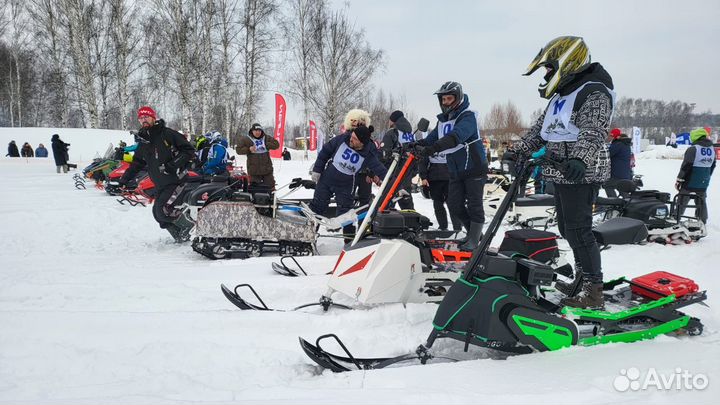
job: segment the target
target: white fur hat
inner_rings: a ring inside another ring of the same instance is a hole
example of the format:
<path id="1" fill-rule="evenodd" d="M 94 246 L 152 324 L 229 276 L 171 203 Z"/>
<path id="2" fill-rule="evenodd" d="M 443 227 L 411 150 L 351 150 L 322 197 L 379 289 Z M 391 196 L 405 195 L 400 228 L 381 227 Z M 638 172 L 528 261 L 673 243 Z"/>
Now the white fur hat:
<path id="1" fill-rule="evenodd" d="M 346 115 L 344 119 L 344 126 L 346 130 L 354 129 L 358 124 L 363 124 L 369 127 L 371 122 L 370 114 L 366 111 L 359 109 L 351 109 Z M 351 122 L 352 120 L 356 121 L 355 125 Z"/>

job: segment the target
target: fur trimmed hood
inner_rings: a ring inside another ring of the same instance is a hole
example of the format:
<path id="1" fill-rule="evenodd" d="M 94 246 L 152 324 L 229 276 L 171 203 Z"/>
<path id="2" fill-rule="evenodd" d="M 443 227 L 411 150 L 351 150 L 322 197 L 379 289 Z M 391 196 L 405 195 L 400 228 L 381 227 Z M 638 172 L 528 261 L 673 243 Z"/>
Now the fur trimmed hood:
<path id="1" fill-rule="evenodd" d="M 352 125 L 351 120 L 356 120 L 361 123 L 368 127 L 371 125 L 371 119 L 370 115 L 367 111 L 359 109 L 351 109 L 346 115 L 344 119 L 344 126 L 346 131 L 350 130 L 355 128 L 355 125 Z"/>

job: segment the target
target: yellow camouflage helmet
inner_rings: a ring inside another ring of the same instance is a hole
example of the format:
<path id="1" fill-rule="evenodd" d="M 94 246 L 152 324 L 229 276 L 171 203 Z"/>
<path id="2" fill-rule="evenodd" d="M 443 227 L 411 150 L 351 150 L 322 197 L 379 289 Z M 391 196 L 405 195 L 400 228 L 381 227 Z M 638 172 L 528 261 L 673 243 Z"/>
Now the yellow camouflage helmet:
<path id="1" fill-rule="evenodd" d="M 527 76 L 533 74 L 539 67 L 549 67 L 551 70 L 544 76 L 545 82 L 538 87 L 541 97 L 549 99 L 560 88 L 570 80 L 571 80 L 574 74 L 580 71 L 591 62 L 589 50 L 582 37 L 568 36 L 562 36 L 554 39 L 547 43 L 539 52 L 530 64 L 523 75 Z"/>

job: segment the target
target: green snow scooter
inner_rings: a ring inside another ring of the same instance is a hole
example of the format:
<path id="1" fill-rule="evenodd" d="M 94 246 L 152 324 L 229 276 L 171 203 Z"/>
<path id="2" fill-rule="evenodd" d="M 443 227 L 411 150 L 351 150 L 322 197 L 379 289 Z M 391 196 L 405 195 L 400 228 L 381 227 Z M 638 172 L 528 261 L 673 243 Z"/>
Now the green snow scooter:
<path id="1" fill-rule="evenodd" d="M 405 363 L 457 360 L 443 355 L 434 356 L 430 349 L 438 338 L 450 338 L 463 342 L 465 352 L 472 345 L 517 354 L 555 350 L 576 345 L 585 346 L 617 342 L 633 342 L 670 333 L 696 335 L 702 334 L 703 326 L 698 319 L 679 312 L 680 308 L 697 303 L 704 305 L 706 295 L 692 280 L 664 272 L 655 272 L 631 280 L 624 277 L 604 283 L 605 310 L 597 310 L 566 307 L 559 304 L 563 295 L 551 288 L 557 277 L 552 267 L 518 254 L 506 255 L 489 250 L 489 246 L 516 195 L 519 184 L 523 184 L 533 167 L 543 164 L 559 165 L 543 158 L 528 161 L 520 175 L 513 182 L 483 238 L 474 251 L 461 276 L 453 284 L 440 304 L 433 320 L 433 328 L 426 342 L 415 350 L 401 356 L 381 358 L 360 358 L 353 356 L 337 335 L 328 334 L 318 337 L 314 344 L 300 338 L 301 347 L 312 360 L 319 365 L 337 372 L 366 369 L 377 369 Z M 327 339 L 335 340 L 345 353 L 339 356 L 323 350 L 320 343 Z"/>

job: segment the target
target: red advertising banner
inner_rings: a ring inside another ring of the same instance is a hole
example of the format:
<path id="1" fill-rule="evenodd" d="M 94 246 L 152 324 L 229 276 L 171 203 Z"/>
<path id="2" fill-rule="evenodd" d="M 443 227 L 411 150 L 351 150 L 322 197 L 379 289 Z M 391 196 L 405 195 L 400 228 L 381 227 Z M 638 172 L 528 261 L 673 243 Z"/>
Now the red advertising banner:
<path id="1" fill-rule="evenodd" d="M 317 129 L 316 125 L 314 121 L 310 120 L 309 123 L 309 151 L 313 151 L 317 150 Z"/>
<path id="2" fill-rule="evenodd" d="M 274 138 L 280 143 L 279 149 L 271 150 L 269 155 L 273 158 L 282 158 L 282 151 L 284 147 L 284 138 L 286 115 L 286 102 L 282 95 L 275 93 L 275 100 L 276 107 L 275 112 L 275 117 Z"/>

